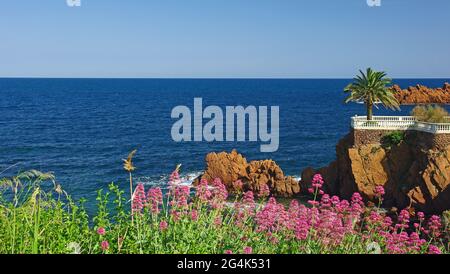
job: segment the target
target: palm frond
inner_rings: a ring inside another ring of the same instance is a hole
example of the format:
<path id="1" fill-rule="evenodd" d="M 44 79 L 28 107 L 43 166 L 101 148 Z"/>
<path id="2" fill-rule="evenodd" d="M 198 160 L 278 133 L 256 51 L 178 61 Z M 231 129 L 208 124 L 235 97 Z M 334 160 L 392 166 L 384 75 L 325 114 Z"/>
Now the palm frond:
<path id="1" fill-rule="evenodd" d="M 392 79 L 388 78 L 386 73 L 382 71 L 378 72 L 371 69 L 372 68 L 367 68 L 365 72 L 359 70 L 360 74 L 354 77 L 353 82 L 348 85 L 344 88 L 344 92 L 350 95 L 345 99 L 345 103 L 353 101 L 362 101 L 366 103 L 366 105 L 370 105 L 370 106 L 376 102 L 380 102 L 384 107 L 394 110 L 399 110 L 399 104 L 397 100 L 394 95 L 392 90 L 388 88 L 392 83 Z"/>

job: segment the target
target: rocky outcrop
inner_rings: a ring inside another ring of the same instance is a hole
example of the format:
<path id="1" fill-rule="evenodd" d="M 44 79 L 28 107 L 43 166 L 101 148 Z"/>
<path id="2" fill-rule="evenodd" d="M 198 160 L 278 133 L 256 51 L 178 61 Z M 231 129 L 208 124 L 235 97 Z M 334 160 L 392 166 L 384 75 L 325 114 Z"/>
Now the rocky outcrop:
<path id="1" fill-rule="evenodd" d="M 247 178 L 248 176 L 247 170 L 248 164 L 246 159 L 240 154 L 234 150 L 230 153 L 223 152 L 219 153 L 208 153 L 205 159 L 206 163 L 206 168 L 203 175 L 200 177 L 210 182 L 216 178 L 220 178 L 224 184 L 229 185 L 241 178 Z"/>
<path id="2" fill-rule="evenodd" d="M 384 186 L 386 192 L 385 199 L 385 206 L 394 206 L 400 208 L 413 206 L 420 210 L 430 213 L 438 213 L 450 208 L 450 146 L 442 147 L 436 147 L 431 143 L 426 141 L 431 137 L 429 133 L 413 131 L 406 131 L 404 142 L 390 148 L 386 148 L 377 143 L 354 146 L 353 137 L 351 133 L 341 140 L 336 147 L 336 153 L 337 159 L 328 166 L 317 170 L 310 168 L 305 169 L 302 173 L 301 188 L 306 189 L 310 183 L 313 175 L 317 172 L 321 173 L 325 180 L 325 190 L 332 194 L 339 195 L 344 198 L 348 198 L 355 192 L 360 192 L 367 200 L 376 201 L 374 194 L 375 186 L 380 185 Z"/>
<path id="3" fill-rule="evenodd" d="M 263 185 L 267 185 L 272 195 L 286 197 L 290 197 L 300 192 L 299 182 L 293 178 L 285 175 L 279 166 L 272 160 L 264 160 L 247 162 L 245 158 L 235 150 L 230 153 L 225 152 L 217 153 L 209 153 L 206 157 L 206 168 L 203 174 L 195 180 L 194 185 L 201 179 L 205 179 L 210 182 L 216 178 L 220 178 L 230 192 L 236 191 L 233 183 L 238 180 L 242 181 L 244 191 L 250 190 L 258 194 Z"/>
<path id="4" fill-rule="evenodd" d="M 411 86 L 406 89 L 402 89 L 397 85 L 393 85 L 392 89 L 396 98 L 400 104 L 426 104 L 430 103 L 443 104 L 450 104 L 450 84 L 446 82 L 442 88 L 429 88 L 425 86 L 421 85 Z"/>

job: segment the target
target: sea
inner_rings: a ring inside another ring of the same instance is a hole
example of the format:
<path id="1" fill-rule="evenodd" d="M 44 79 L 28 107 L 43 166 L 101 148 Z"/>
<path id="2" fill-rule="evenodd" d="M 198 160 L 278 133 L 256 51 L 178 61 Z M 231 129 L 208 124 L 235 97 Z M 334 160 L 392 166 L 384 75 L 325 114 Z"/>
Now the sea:
<path id="1" fill-rule="evenodd" d="M 166 186 L 169 175 L 177 164 L 181 164 L 181 182 L 188 185 L 205 167 L 206 153 L 236 150 L 244 155 L 248 160 L 274 159 L 286 174 L 300 179 L 301 170 L 309 166 L 322 167 L 335 159 L 335 144 L 350 130 L 350 116 L 365 115 L 365 105 L 353 103 L 344 104 L 346 94 L 342 90 L 352 79 L 114 79 L 10 78 L 0 78 L 0 177 L 11 176 L 30 169 L 55 172 L 57 182 L 75 199 L 84 198 L 95 201 L 96 191 L 113 182 L 127 190 L 128 174 L 123 170 L 123 160 L 131 150 L 138 149 L 134 159 L 134 181 L 143 183 L 147 186 Z M 195 98 L 202 98 L 204 107 L 215 105 L 225 110 L 225 106 L 279 106 L 279 148 L 276 152 L 265 153 L 260 151 L 261 142 L 174 142 L 170 131 L 177 119 L 170 118 L 172 109 L 177 106 L 186 106 L 193 111 Z M 393 79 L 403 88 L 412 85 L 420 84 L 439 88 L 450 79 Z M 408 115 L 413 106 L 402 106 L 400 112 L 393 112 L 380 106 L 374 110 L 375 115 Z"/>

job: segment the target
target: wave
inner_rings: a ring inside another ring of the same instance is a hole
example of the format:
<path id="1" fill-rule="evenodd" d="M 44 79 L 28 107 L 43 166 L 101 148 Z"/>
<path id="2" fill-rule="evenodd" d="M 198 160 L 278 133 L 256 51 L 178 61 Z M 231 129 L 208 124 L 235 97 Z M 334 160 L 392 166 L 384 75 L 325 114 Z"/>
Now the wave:
<path id="1" fill-rule="evenodd" d="M 143 176 L 135 178 L 136 183 L 141 183 L 145 185 L 145 186 L 156 187 L 167 188 L 170 176 L 170 174 L 166 174 L 158 177 L 152 176 Z M 174 182 L 175 185 L 184 186 L 191 186 L 193 185 L 193 181 L 203 173 L 203 171 L 191 171 L 193 172 L 181 173 L 180 175 L 180 179 Z M 301 177 L 297 175 L 290 176 L 299 182 L 301 178 Z"/>
<path id="2" fill-rule="evenodd" d="M 166 174 L 155 178 L 154 176 L 144 176 L 138 177 L 134 180 L 138 183 L 141 183 L 147 186 L 154 187 L 156 187 L 167 188 L 170 176 L 170 174 Z M 174 182 L 175 185 L 186 186 L 192 186 L 195 179 L 203 173 L 202 171 L 192 171 L 194 172 L 181 173 L 180 175 L 180 179 Z"/>

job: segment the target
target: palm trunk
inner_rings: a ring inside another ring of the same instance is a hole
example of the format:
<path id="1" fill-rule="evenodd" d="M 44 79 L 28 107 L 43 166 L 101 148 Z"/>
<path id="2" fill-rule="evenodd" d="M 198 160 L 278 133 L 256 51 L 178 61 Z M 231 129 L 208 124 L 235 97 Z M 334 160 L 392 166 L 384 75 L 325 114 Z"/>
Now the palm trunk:
<path id="1" fill-rule="evenodd" d="M 367 120 L 372 120 L 373 118 L 373 103 L 368 103 L 367 106 Z"/>

